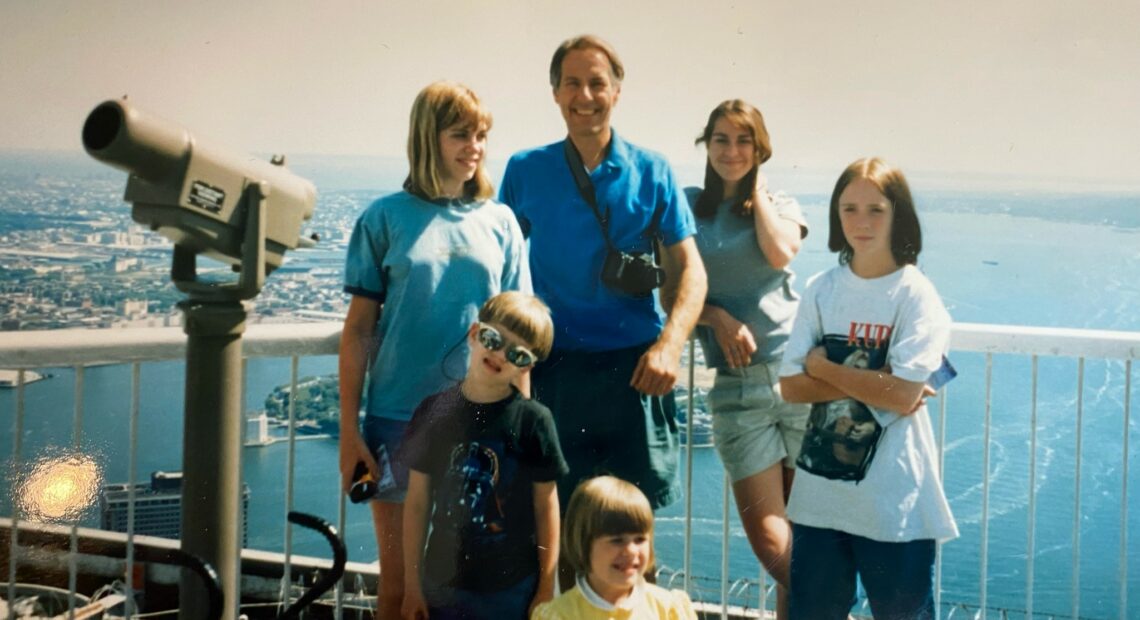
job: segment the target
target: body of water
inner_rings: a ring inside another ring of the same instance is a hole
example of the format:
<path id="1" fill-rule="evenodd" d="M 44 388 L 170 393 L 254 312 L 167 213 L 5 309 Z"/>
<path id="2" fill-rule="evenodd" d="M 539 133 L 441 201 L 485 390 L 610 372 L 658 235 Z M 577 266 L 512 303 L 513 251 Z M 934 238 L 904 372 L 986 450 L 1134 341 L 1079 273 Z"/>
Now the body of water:
<path id="1" fill-rule="evenodd" d="M 1111 203 L 1112 223 L 1081 209 L 1081 197 L 1040 197 L 1043 217 L 1032 217 L 1028 197 L 965 194 L 918 197 L 925 238 L 920 265 L 938 287 L 955 321 L 1140 331 L 1140 235 L 1138 224 L 1118 218 L 1137 197 L 1088 197 L 1088 204 Z M 1122 457 L 1124 364 L 1092 360 L 1084 368 L 1080 515 L 1076 516 L 1077 360 L 1045 357 L 1040 362 L 1034 485 L 1037 493 L 1035 607 L 1039 614 L 1067 615 L 1072 607 L 1073 522 L 1080 525 L 1080 609 L 1088 617 L 1140 617 L 1140 597 L 1132 597 L 1129 610 L 1118 609 Z M 994 358 L 990 468 L 983 472 L 985 396 L 985 357 L 951 352 L 960 377 L 949 385 L 945 443 L 945 487 L 963 536 L 943 547 L 943 596 L 946 601 L 976 602 L 979 592 L 979 540 L 982 529 L 983 480 L 990 479 L 987 595 L 990 605 L 1023 609 L 1030 470 L 1030 360 L 1005 355 Z M 77 450 L 96 457 L 108 482 L 127 481 L 130 392 L 130 367 L 104 366 L 86 369 L 80 441 L 74 440 L 74 370 L 52 369 L 52 378 L 27 386 L 22 457 L 14 463 L 11 441 L 2 441 L 0 459 L 7 463 L 0 514 L 11 514 L 9 484 L 38 460 Z M 136 478 L 145 481 L 153 470 L 179 470 L 181 465 L 183 363 L 171 362 L 143 366 Z M 283 549 L 287 444 L 244 448 L 244 479 L 250 485 L 249 547 L 271 550 Z M 723 472 L 713 449 L 697 449 L 694 454 L 694 574 L 719 578 Z M 295 508 L 335 522 L 338 502 L 337 446 L 334 440 L 311 440 L 296 443 Z M 804 202 L 812 231 L 795 263 L 801 289 L 807 275 L 835 265 L 835 256 L 826 251 L 826 211 L 822 202 Z M 684 502 L 660 511 L 658 522 L 658 563 L 679 569 L 682 563 Z M 248 366 L 246 407 L 261 409 L 266 393 L 289 378 L 289 360 L 252 360 Z M 351 560 L 368 562 L 375 559 L 375 545 L 367 508 L 350 505 L 345 535 Z M 732 506 L 729 579 L 756 578 L 760 572 Z M 326 557 L 327 544 L 299 529 L 294 552 Z M 12 438 L 15 392 L 0 392 L 3 437 Z M 301 359 L 301 376 L 335 372 L 335 357 Z M 1133 484 L 1128 495 L 1129 531 L 1140 532 L 1140 494 Z M 1140 593 L 1140 560 L 1129 560 L 1129 589 Z M 98 525 L 97 507 L 79 516 L 82 525 Z M 1128 467 L 1140 472 L 1134 449 Z M 938 429 L 938 400 L 930 406 Z M 1138 557 L 1134 535 L 1128 556 Z"/>

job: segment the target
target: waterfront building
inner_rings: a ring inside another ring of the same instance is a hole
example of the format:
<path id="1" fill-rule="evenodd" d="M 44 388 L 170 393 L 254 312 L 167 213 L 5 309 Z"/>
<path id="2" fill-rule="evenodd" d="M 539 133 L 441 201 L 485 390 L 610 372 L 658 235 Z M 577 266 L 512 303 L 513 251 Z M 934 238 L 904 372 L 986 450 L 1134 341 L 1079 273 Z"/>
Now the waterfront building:
<path id="1" fill-rule="evenodd" d="M 177 540 L 180 539 L 182 495 L 182 472 L 154 471 L 149 483 L 136 483 L 134 493 L 134 533 Z M 130 503 L 130 486 L 126 483 L 117 483 L 104 486 L 100 499 L 101 529 L 124 533 L 128 531 L 128 514 Z M 242 488 L 242 537 L 243 547 L 247 542 L 247 530 L 250 489 L 244 482 Z"/>
<path id="2" fill-rule="evenodd" d="M 268 417 L 263 409 L 255 414 L 248 415 L 246 419 L 245 438 L 244 445 L 249 446 L 267 445 L 271 442 L 268 430 Z"/>

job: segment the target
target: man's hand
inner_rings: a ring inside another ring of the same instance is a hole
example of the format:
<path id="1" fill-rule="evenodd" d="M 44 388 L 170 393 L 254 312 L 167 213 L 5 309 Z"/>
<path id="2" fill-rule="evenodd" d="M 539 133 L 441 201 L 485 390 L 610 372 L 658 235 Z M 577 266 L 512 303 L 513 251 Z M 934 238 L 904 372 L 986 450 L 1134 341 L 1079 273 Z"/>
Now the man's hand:
<path id="1" fill-rule="evenodd" d="M 663 396 L 671 390 L 676 382 L 679 373 L 680 359 L 680 350 L 670 351 L 668 346 L 660 340 L 652 345 L 640 358 L 630 383 L 631 387 L 643 393 L 654 396 Z"/>
<path id="2" fill-rule="evenodd" d="M 669 392 L 675 383 L 679 372 L 681 352 L 702 311 L 707 290 L 707 277 L 693 238 L 688 237 L 672 245 L 662 247 L 662 265 L 667 275 L 665 284 L 660 291 L 661 300 L 668 312 L 668 318 L 657 340 L 640 359 L 630 383 L 633 388 L 648 395 L 661 396 Z"/>

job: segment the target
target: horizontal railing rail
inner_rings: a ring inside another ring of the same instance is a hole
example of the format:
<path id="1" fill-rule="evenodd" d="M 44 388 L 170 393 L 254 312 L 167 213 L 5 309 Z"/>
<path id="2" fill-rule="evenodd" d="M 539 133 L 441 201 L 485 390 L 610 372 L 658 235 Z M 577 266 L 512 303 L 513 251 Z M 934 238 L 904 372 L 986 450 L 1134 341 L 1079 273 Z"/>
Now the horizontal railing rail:
<path id="1" fill-rule="evenodd" d="M 78 329 L 0 332 L 0 369 L 28 369 L 109 363 L 148 362 L 181 359 L 186 353 L 186 336 L 181 328 L 141 328 L 92 330 Z M 1003 354 L 1120 359 L 1140 359 L 1140 333 L 1132 332 L 968 323 L 955 323 L 952 330 L 951 348 L 956 351 Z M 248 357 L 282 357 L 336 354 L 342 322 L 314 322 L 310 323 L 250 324 L 243 337 L 243 356 Z"/>
<path id="2" fill-rule="evenodd" d="M 186 351 L 186 336 L 182 328 L 140 328 L 93 330 L 75 329 L 32 331 L 0 332 L 0 369 L 25 369 L 103 364 L 165 361 L 183 359 Z M 338 322 L 310 323 L 250 324 L 243 335 L 243 355 L 247 358 L 336 355 L 342 323 Z"/>
<path id="3" fill-rule="evenodd" d="M 1117 566 L 1119 616 L 1128 614 L 1128 539 L 1129 448 L 1132 362 L 1140 357 L 1140 333 L 1132 332 L 959 323 L 954 325 L 951 340 L 952 356 L 961 353 L 980 354 L 984 360 L 984 421 L 980 439 L 982 472 L 990 472 L 994 424 L 992 410 L 995 356 L 1025 357 L 1032 361 L 1028 445 L 1028 514 L 1025 568 L 1025 608 L 1003 607 L 1025 618 L 1034 618 L 1035 532 L 1037 463 L 1039 419 L 1038 404 L 1039 362 L 1045 358 L 1071 358 L 1076 360 L 1076 396 L 1073 400 L 1073 519 L 1071 531 L 1071 617 L 1081 617 L 1082 474 L 1086 360 L 1106 360 L 1123 365 L 1123 396 L 1117 422 L 1124 431 L 1119 445 L 1121 478 Z M 15 371 L 14 420 L 2 420 L 14 429 L 12 458 L 19 461 L 24 412 L 25 373 L 38 369 L 66 367 L 76 368 L 76 394 L 82 393 L 85 367 L 111 363 L 132 365 L 131 424 L 131 481 L 133 485 L 140 364 L 184 359 L 187 339 L 181 328 L 128 329 L 0 332 L 0 369 Z M 249 324 L 243 338 L 243 355 L 247 358 L 285 358 L 292 359 L 291 388 L 298 383 L 297 361 L 303 357 L 336 355 L 342 323 Z M 987 590 L 990 546 L 990 475 L 980 476 L 981 511 L 978 536 L 978 600 L 943 602 L 947 617 L 967 612 L 981 616 L 1006 614 L 990 603 Z M 721 582 L 719 589 L 702 586 L 704 592 L 720 592 L 722 617 L 729 616 L 730 598 L 754 601 L 743 606 L 734 601 L 733 609 L 747 609 L 749 605 L 770 609 L 775 600 L 763 575 L 755 582 L 728 576 L 729 498 L 726 487 L 724 497 Z M 939 447 L 945 459 L 947 399 L 962 402 L 958 387 L 953 384 L 937 399 Z M 20 514 L 13 514 L 9 542 L 9 581 L 14 583 Z M 290 454 L 286 482 L 288 511 L 291 507 L 294 463 L 292 448 L 295 436 L 290 423 Z M 292 533 L 286 524 L 284 593 L 290 592 L 288 565 Z M 83 412 L 82 398 L 76 398 L 75 427 L 78 442 Z M 342 499 L 338 517 L 343 532 L 345 507 Z M 688 584 L 691 567 L 686 563 L 681 572 Z M 942 562 L 936 566 L 936 582 L 942 578 Z M 691 540 L 691 525 L 686 525 L 685 540 Z M 692 462 L 689 458 L 687 475 L 691 478 Z M 128 542 L 127 563 L 133 560 Z"/>

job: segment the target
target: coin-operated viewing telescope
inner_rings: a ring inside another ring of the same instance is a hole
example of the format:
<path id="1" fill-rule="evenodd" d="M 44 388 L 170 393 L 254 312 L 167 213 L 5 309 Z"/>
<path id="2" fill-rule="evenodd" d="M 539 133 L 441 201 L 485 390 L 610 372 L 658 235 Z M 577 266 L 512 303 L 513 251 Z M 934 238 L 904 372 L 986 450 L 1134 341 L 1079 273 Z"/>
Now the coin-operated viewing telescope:
<path id="1" fill-rule="evenodd" d="M 92 157 L 129 173 L 124 199 L 132 204 L 132 218 L 140 224 L 147 225 L 175 243 L 172 276 L 179 289 L 194 296 L 220 296 L 250 299 L 260 291 L 266 275 L 282 264 L 286 250 L 311 246 L 313 242 L 300 236 L 303 222 L 311 218 L 317 193 L 312 183 L 284 169 L 284 157 L 276 156 L 271 163 L 215 148 L 199 142 L 178 124 L 142 112 L 124 100 L 109 100 L 97 106 L 88 116 L 81 131 L 84 147 Z M 205 283 L 197 278 L 195 261 L 198 253 L 229 263 L 241 274 L 236 284 Z"/>
<path id="2" fill-rule="evenodd" d="M 236 620 L 240 595 L 241 456 L 243 419 L 242 340 L 250 301 L 260 292 L 267 274 L 283 264 L 285 251 L 312 244 L 300 236 L 302 224 L 312 216 L 316 193 L 312 183 L 285 170 L 281 156 L 269 163 L 201 144 L 179 125 L 142 112 L 123 100 L 109 100 L 97 106 L 86 118 L 82 131 L 83 146 L 92 157 L 129 173 L 124 199 L 132 204 L 132 219 L 153 229 L 174 242 L 172 280 L 189 298 L 180 302 L 187 336 L 184 420 L 181 549 L 216 568 L 224 600 L 222 620 Z M 187 620 L 206 616 L 210 599 L 197 575 L 184 569 L 180 587 L 180 618 Z M 236 281 L 217 282 L 198 278 L 196 260 L 202 254 L 230 264 L 239 274 Z"/>

